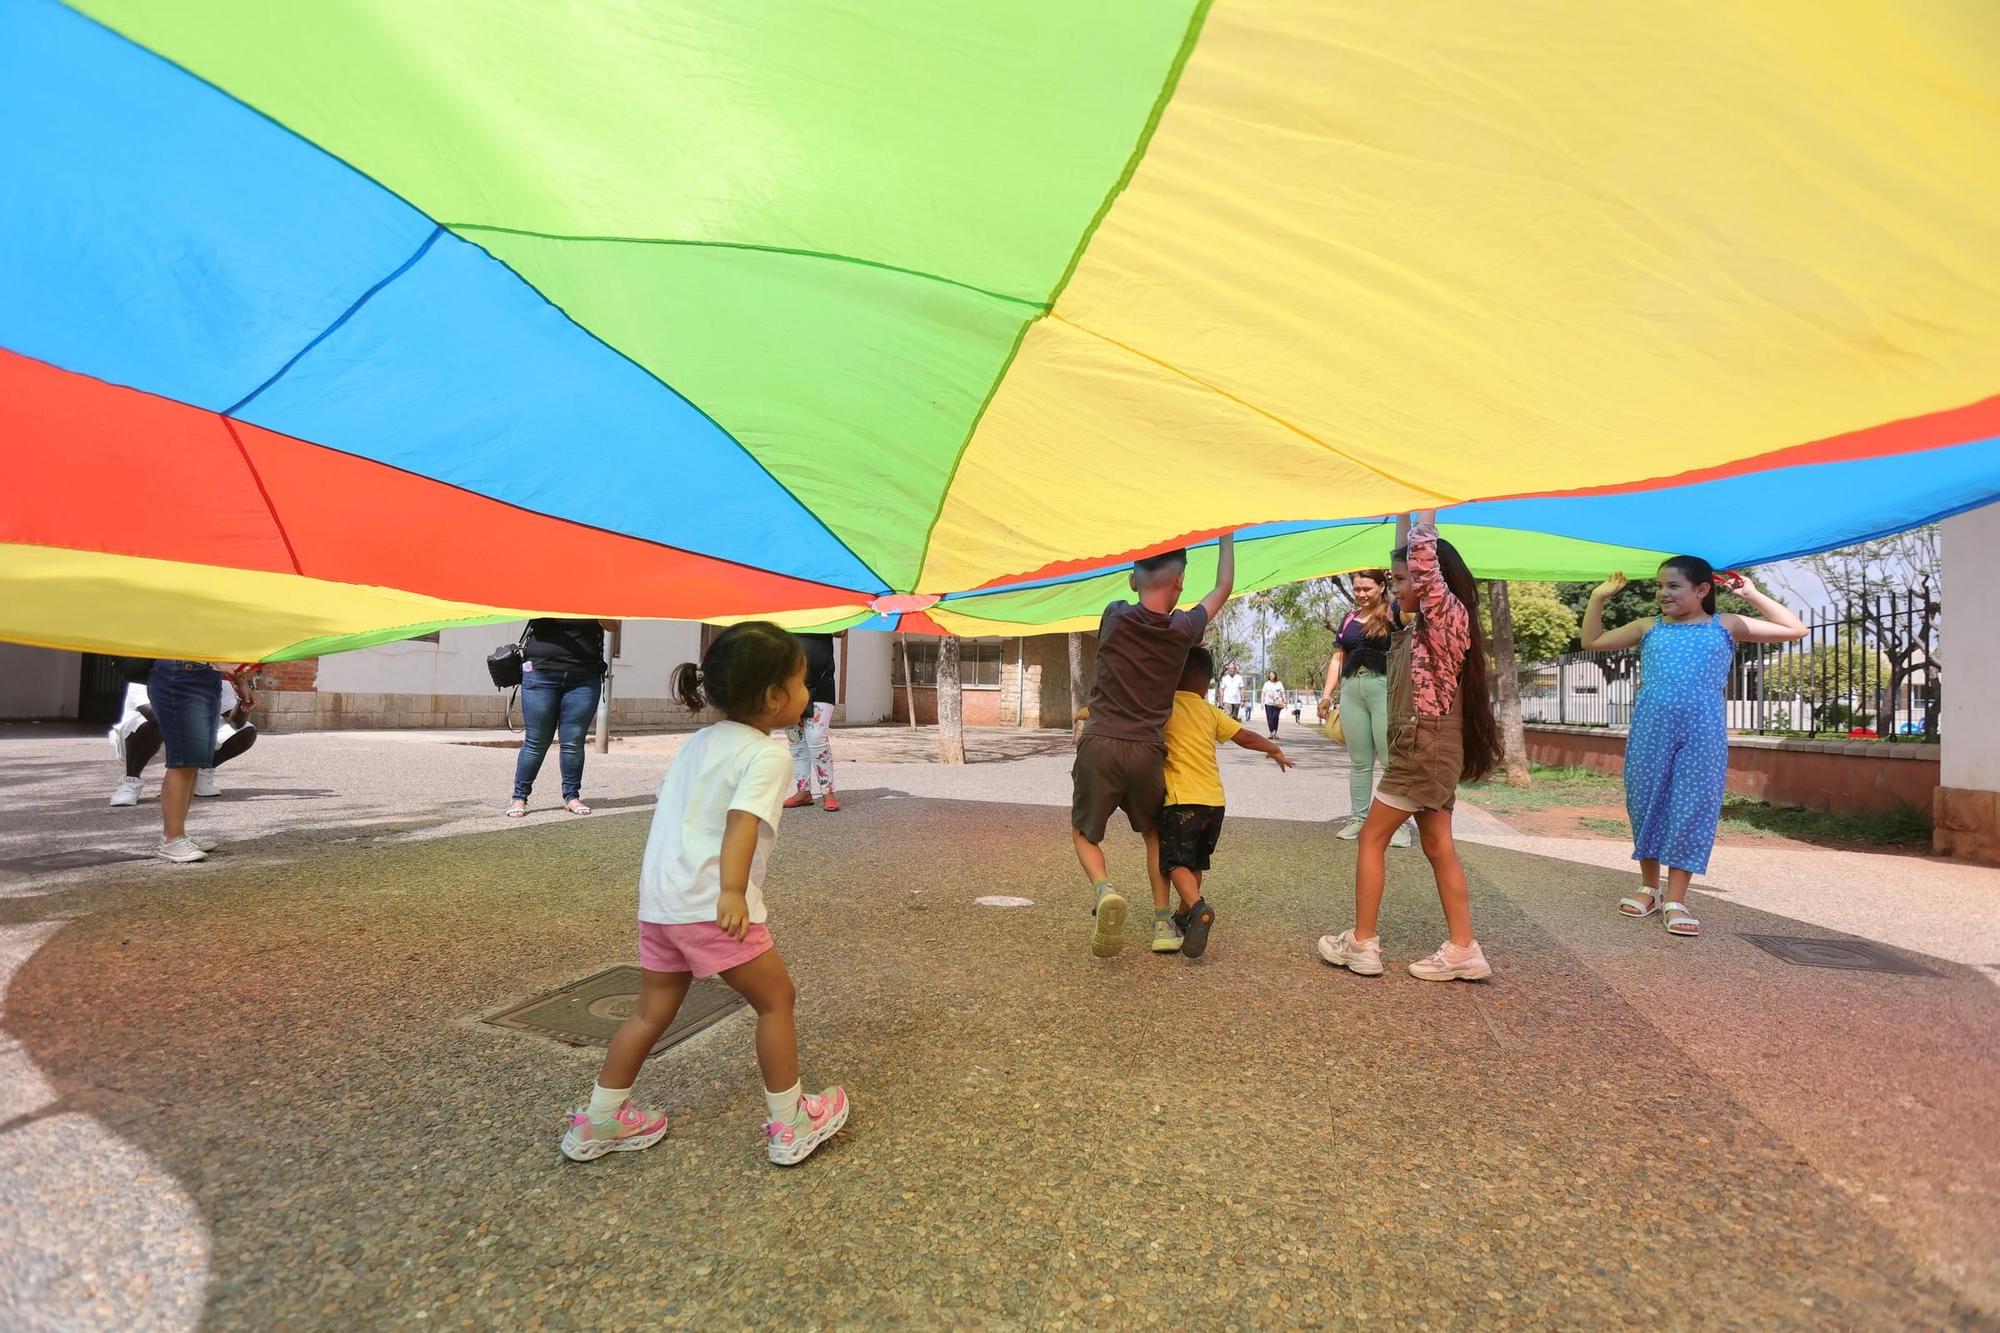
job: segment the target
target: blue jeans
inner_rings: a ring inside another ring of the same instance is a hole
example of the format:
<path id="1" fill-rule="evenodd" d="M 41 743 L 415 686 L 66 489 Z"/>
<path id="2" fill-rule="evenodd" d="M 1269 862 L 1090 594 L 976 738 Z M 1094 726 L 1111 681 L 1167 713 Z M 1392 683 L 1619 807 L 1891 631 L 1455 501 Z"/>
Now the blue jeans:
<path id="1" fill-rule="evenodd" d="M 525 673 L 520 695 L 525 738 L 517 762 L 512 798 L 523 801 L 529 796 L 551 742 L 559 736 L 563 797 L 565 803 L 580 796 L 584 759 L 584 739 L 598 704 L 602 686 L 601 673 L 539 669 Z"/>
<path id="2" fill-rule="evenodd" d="M 165 748 L 167 768 L 203 768 L 213 766 L 217 715 L 219 710 L 222 675 L 212 666 L 205 663 L 158 660 L 153 666 L 147 682 L 147 695 Z"/>

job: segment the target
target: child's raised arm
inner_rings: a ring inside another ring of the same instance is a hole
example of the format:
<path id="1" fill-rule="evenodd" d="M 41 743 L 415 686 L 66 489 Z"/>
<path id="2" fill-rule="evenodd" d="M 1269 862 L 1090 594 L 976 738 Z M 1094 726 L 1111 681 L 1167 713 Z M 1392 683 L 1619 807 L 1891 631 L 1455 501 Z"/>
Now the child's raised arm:
<path id="1" fill-rule="evenodd" d="M 1621 572 L 1614 572 L 1590 594 L 1579 636 L 1581 646 L 1588 651 L 1609 651 L 1637 646 L 1654 623 L 1655 617 L 1644 617 L 1610 631 L 1604 629 L 1602 623 L 1604 604 L 1627 586 L 1628 578 Z"/>
<path id="2" fill-rule="evenodd" d="M 1237 745 L 1266 754 L 1273 758 L 1282 771 L 1294 767 L 1294 762 L 1287 757 L 1281 747 L 1265 738 L 1257 735 L 1250 728 L 1246 727 L 1235 732 L 1232 738 Z"/>
<path id="3" fill-rule="evenodd" d="M 1717 580 L 1762 612 L 1762 618 L 1724 612 L 1719 617 L 1736 642 L 1761 643 L 1793 642 L 1806 637 L 1810 630 L 1797 614 L 1764 593 L 1742 575 L 1730 570 L 1717 574 Z"/>
<path id="4" fill-rule="evenodd" d="M 1219 540 L 1216 582 L 1214 588 L 1200 603 L 1212 623 L 1219 614 L 1232 593 L 1235 571 L 1234 532 L 1223 535 Z"/>

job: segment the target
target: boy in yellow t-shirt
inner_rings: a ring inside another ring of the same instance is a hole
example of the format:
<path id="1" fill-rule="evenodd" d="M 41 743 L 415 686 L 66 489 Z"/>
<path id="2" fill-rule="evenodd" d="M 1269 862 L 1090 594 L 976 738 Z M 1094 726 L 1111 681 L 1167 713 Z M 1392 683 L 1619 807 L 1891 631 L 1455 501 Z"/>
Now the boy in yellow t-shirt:
<path id="1" fill-rule="evenodd" d="M 1206 648 L 1197 644 L 1188 655 L 1165 729 L 1165 803 L 1159 819 L 1160 868 L 1181 899 L 1182 911 L 1171 913 L 1164 885 L 1155 888 L 1154 952 L 1199 957 L 1204 952 L 1215 914 L 1201 894 L 1202 874 L 1208 869 L 1224 818 L 1224 794 L 1215 749 L 1224 740 L 1270 755 L 1282 770 L 1294 766 L 1278 745 L 1251 732 L 1205 698 L 1213 670 L 1213 657 Z"/>

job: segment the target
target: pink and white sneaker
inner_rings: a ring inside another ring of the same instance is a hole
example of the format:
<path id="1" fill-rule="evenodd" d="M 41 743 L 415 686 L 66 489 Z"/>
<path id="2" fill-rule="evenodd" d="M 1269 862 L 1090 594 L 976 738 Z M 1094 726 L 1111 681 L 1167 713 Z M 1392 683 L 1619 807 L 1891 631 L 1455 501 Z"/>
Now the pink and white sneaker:
<path id="1" fill-rule="evenodd" d="M 766 1122 L 767 1157 L 774 1164 L 788 1166 L 800 1163 L 843 1127 L 849 1115 L 850 1104 L 843 1088 L 833 1087 L 820 1094 L 806 1094 L 801 1097 L 798 1118 L 790 1123 L 774 1120 Z"/>
<path id="2" fill-rule="evenodd" d="M 573 1113 L 560 1145 L 562 1154 L 573 1161 L 589 1161 L 613 1151 L 631 1151 L 649 1148 L 666 1135 L 669 1126 L 666 1114 L 654 1116 L 639 1109 L 628 1099 L 609 1121 L 593 1121 L 583 1108 Z"/>

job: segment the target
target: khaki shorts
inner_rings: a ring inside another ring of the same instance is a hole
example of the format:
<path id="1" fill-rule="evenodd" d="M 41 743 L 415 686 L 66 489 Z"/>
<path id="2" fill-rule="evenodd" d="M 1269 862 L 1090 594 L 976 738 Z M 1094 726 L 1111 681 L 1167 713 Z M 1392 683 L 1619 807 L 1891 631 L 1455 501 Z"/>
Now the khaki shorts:
<path id="1" fill-rule="evenodd" d="M 1423 810 L 1448 811 L 1454 809 L 1456 790 L 1463 767 L 1463 738 L 1461 717 L 1455 715 L 1444 717 L 1412 716 L 1395 720 L 1391 725 L 1389 758 L 1374 797 L 1395 808 L 1411 812 Z"/>
<path id="2" fill-rule="evenodd" d="M 1165 797 L 1164 774 L 1165 745 L 1088 735 L 1079 742 L 1072 771 L 1073 785 L 1072 827 L 1093 844 L 1102 841 L 1112 811 L 1123 809 L 1134 832 L 1149 833 L 1156 828 Z"/>

